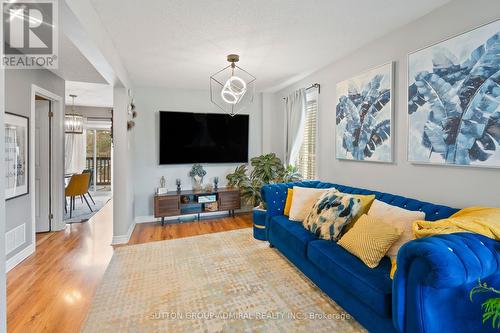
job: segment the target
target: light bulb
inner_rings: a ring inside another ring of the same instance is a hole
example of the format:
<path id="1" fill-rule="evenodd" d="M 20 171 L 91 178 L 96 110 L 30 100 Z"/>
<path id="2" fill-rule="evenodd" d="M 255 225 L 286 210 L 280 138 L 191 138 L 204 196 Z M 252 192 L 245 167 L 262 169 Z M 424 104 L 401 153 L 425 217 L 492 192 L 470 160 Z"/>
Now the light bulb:
<path id="1" fill-rule="evenodd" d="M 244 80 L 236 76 L 231 76 L 226 82 L 221 92 L 221 97 L 226 103 L 231 104 L 237 104 L 242 98 L 246 92 L 247 88 L 246 84 Z"/>

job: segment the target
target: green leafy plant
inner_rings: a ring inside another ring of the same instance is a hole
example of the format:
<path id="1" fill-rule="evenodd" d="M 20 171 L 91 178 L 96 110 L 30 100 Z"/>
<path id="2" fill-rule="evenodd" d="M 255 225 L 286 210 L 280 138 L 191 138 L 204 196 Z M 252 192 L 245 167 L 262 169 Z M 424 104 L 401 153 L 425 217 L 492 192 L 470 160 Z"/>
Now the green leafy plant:
<path id="1" fill-rule="evenodd" d="M 284 182 L 285 183 L 289 182 L 293 182 L 302 180 L 302 176 L 298 171 L 297 167 L 292 165 L 287 165 L 282 172 L 280 176 L 280 182 Z"/>
<path id="2" fill-rule="evenodd" d="M 482 303 L 481 307 L 483 311 L 483 315 L 482 318 L 483 324 L 491 319 L 491 324 L 493 328 L 500 329 L 500 297 L 491 297 Z M 479 280 L 477 286 L 473 288 L 470 292 L 470 297 L 471 303 L 473 300 L 473 295 L 481 293 L 492 293 L 500 296 L 500 291 L 488 286 L 487 283 L 483 283 Z"/>
<path id="3" fill-rule="evenodd" d="M 190 177 L 200 176 L 198 177 L 202 178 L 206 175 L 206 171 L 204 170 L 202 165 L 200 164 L 194 164 L 189 174 Z"/>
<path id="4" fill-rule="evenodd" d="M 246 175 L 247 171 L 247 165 L 241 165 L 237 167 L 233 173 L 227 175 L 226 177 L 228 181 L 228 186 L 231 187 L 239 187 L 242 183 L 243 182 L 248 179 L 248 176 Z"/>
<path id="5" fill-rule="evenodd" d="M 263 183 L 267 184 L 276 182 L 279 178 L 283 171 L 284 167 L 280 159 L 273 153 L 269 154 L 263 155 L 251 158 L 251 164 L 253 168 L 249 178 L 256 179 L 260 179 Z"/>
<path id="6" fill-rule="evenodd" d="M 238 166 L 233 173 L 227 175 L 228 185 L 234 187 L 240 188 L 242 198 L 246 203 L 255 207 L 259 206 L 265 208 L 260 191 L 262 187 L 266 184 L 289 182 L 301 180 L 302 176 L 298 172 L 296 167 L 292 166 L 284 166 L 282 162 L 274 153 L 272 153 L 251 158 L 250 162 L 252 170 L 249 174 L 247 165 Z"/>

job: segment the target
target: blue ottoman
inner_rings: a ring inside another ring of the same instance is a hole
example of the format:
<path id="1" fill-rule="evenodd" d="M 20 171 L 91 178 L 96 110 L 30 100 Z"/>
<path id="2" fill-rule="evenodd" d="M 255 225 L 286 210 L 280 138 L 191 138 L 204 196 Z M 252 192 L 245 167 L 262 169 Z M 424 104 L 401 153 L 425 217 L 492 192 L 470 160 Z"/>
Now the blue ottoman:
<path id="1" fill-rule="evenodd" d="M 253 209 L 253 234 L 254 238 L 259 240 L 266 241 L 267 241 L 266 224 L 265 225 L 266 219 L 266 210 L 257 209 Z"/>

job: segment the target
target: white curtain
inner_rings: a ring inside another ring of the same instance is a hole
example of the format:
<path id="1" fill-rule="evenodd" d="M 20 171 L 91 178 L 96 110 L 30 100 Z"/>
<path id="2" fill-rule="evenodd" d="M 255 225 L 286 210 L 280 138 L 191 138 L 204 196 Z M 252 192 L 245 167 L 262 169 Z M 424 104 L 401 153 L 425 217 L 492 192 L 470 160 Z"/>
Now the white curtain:
<path id="1" fill-rule="evenodd" d="M 87 136 L 86 129 L 86 119 L 84 119 L 84 129 L 82 134 L 65 134 L 65 174 L 76 173 L 81 173 L 86 167 L 86 141 Z"/>
<path id="2" fill-rule="evenodd" d="M 285 162 L 288 164 L 294 165 L 300 150 L 300 147 L 302 143 L 304 130 L 304 124 L 306 109 L 306 94 L 305 89 L 299 89 L 285 98 L 285 120 L 286 125 L 285 132 Z"/>

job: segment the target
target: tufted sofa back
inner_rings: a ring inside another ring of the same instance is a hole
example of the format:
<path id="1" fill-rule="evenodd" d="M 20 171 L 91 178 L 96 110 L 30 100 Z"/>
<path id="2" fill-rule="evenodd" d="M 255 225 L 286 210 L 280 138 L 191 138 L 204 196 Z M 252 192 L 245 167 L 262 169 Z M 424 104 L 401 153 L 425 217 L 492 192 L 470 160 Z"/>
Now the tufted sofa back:
<path id="1" fill-rule="evenodd" d="M 397 195 L 353 187 L 338 184 L 316 181 L 304 181 L 295 183 L 275 184 L 265 185 L 262 189 L 262 196 L 267 205 L 268 216 L 282 215 L 287 194 L 287 189 L 296 186 L 315 188 L 329 188 L 334 187 L 343 193 L 369 195 L 374 194 L 377 199 L 391 205 L 414 211 L 423 211 L 426 215 L 426 220 L 433 221 L 446 218 L 458 211 L 458 209 L 453 208 L 421 201 Z"/>

